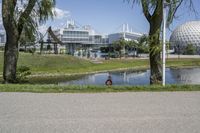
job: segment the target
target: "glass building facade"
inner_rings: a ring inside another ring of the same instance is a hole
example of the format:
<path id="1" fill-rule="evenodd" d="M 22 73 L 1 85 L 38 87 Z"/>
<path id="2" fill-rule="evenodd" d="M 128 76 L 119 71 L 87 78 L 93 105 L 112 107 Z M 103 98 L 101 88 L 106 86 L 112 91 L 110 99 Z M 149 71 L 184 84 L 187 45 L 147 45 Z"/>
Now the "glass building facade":
<path id="1" fill-rule="evenodd" d="M 83 29 L 85 28 L 80 29 L 71 27 L 65 27 L 67 28 L 55 30 L 53 31 L 56 36 L 64 43 L 69 44 L 69 43 L 76 44 L 94 44 L 92 45 L 97 44 L 106 44 L 110 43 L 108 42 L 108 38 L 109 37 L 98 34 L 96 34 L 90 29 Z"/>
<path id="2" fill-rule="evenodd" d="M 2 23 L 0 21 L 0 46 L 4 46 L 6 41 L 6 34 Z"/>
<path id="3" fill-rule="evenodd" d="M 74 30 L 64 30 L 62 35 L 61 36 L 61 41 L 64 43 L 88 43 L 89 41 L 89 33 L 88 31 Z"/>
<path id="4" fill-rule="evenodd" d="M 124 31 L 126 32 L 121 32 L 108 35 L 109 41 L 110 44 L 121 39 L 124 39 L 128 41 L 133 40 L 137 40 L 141 37 L 142 37 L 143 34 L 131 32 Z"/>

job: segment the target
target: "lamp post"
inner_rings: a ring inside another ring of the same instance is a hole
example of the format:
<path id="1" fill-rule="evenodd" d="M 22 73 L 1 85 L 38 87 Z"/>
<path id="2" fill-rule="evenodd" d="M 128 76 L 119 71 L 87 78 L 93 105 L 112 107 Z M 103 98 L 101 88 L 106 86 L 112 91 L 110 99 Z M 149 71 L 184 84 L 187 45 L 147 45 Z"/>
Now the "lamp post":
<path id="1" fill-rule="evenodd" d="M 163 40 L 162 55 L 162 85 L 165 86 L 165 79 L 166 73 L 165 75 L 166 60 L 166 8 L 169 3 L 168 3 L 164 0 L 163 1 Z"/>

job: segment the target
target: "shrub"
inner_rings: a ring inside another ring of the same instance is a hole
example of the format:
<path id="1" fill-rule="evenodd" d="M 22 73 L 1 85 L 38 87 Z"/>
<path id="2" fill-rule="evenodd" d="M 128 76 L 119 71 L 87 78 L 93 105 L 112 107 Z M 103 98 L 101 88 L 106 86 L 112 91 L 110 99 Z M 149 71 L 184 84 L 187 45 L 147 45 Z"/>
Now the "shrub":
<path id="1" fill-rule="evenodd" d="M 27 76 L 31 75 L 30 68 L 27 66 L 21 66 L 17 68 L 17 79 L 16 77 L 17 81 L 15 82 L 22 83 L 28 82 Z"/>
<path id="2" fill-rule="evenodd" d="M 196 53 L 196 49 L 194 45 L 190 44 L 189 43 L 186 47 L 184 54 L 189 55 L 194 55 Z"/>
<path id="3" fill-rule="evenodd" d="M 33 55 L 35 53 L 36 49 L 34 48 L 32 48 L 27 51 Z"/>

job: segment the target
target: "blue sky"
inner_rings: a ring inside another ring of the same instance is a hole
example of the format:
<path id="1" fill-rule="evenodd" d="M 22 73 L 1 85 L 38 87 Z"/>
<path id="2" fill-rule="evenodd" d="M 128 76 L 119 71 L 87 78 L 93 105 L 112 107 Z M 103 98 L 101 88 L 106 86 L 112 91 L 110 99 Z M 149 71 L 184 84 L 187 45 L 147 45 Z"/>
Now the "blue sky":
<path id="1" fill-rule="evenodd" d="M 57 0 L 56 5 L 57 17 L 52 21 L 49 20 L 46 24 L 40 27 L 40 29 L 44 31 L 45 31 L 51 24 L 52 28 L 61 27 L 65 24 L 68 18 L 72 18 L 81 25 L 91 25 L 98 33 L 107 34 L 119 31 L 119 27 L 124 23 L 128 23 L 132 27 L 135 32 L 146 33 L 148 33 L 149 27 L 149 25 L 142 13 L 142 10 L 140 5 L 135 5 L 133 6 L 122 0 Z M 189 9 L 185 8 L 185 6 L 181 6 L 178 11 L 177 15 L 178 17 L 173 23 L 171 26 L 172 30 L 179 25 L 192 20 L 200 20 L 200 15 L 199 13 L 199 17 L 195 17 L 195 15 L 194 14 L 189 12 Z M 196 9 L 200 14 L 200 8 L 197 6 L 200 6 L 200 0 L 193 0 Z M 171 33 L 172 32 L 168 31 L 167 36 L 168 39 Z M 189 0 L 184 0 L 187 1 Z"/>
<path id="2" fill-rule="evenodd" d="M 92 26 L 97 32 L 105 34 L 116 32 L 119 30 L 119 26 L 123 24 L 124 23 L 128 23 L 132 27 L 135 32 L 148 33 L 149 27 L 149 25 L 142 13 L 141 6 L 139 5 L 132 6 L 132 5 L 127 3 L 122 0 L 57 0 L 57 4 L 56 7 L 67 13 L 69 13 L 65 15 L 74 19 L 81 25 L 86 25 L 88 24 Z M 178 17 L 173 23 L 170 28 L 173 29 L 177 26 L 191 20 L 200 20 L 200 15 L 199 13 L 199 17 L 195 17 L 194 13 L 189 12 L 189 9 L 185 8 L 185 6 L 181 6 L 178 11 L 177 15 Z M 68 18 L 66 17 L 62 19 L 57 19 L 52 23 L 50 24 L 55 25 L 62 25 L 65 21 Z M 196 9 L 200 14 L 200 8 L 197 7 L 200 5 L 200 0 L 193 0 Z M 168 38 L 171 33 L 172 32 L 168 31 Z"/>

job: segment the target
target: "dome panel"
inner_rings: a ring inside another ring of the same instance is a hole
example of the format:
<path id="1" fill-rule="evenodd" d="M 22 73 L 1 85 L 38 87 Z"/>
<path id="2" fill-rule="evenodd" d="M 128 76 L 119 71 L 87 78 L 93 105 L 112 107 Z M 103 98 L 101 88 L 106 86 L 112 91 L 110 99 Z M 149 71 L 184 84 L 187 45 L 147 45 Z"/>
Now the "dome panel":
<path id="1" fill-rule="evenodd" d="M 196 46 L 200 46 L 200 21 L 190 21 L 192 22 L 188 22 L 180 26 L 174 30 L 170 38 L 170 41 L 173 46 L 179 45 L 186 46 L 189 44 L 187 43 L 198 45 Z"/>

